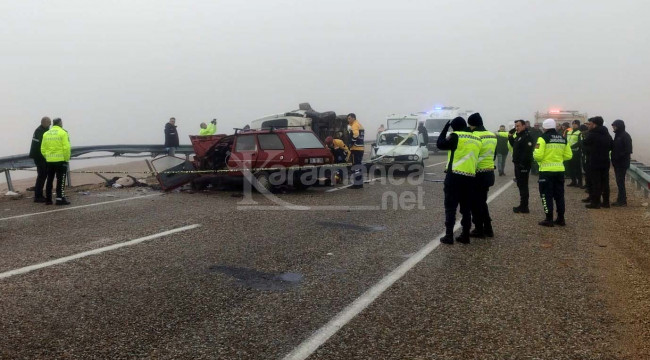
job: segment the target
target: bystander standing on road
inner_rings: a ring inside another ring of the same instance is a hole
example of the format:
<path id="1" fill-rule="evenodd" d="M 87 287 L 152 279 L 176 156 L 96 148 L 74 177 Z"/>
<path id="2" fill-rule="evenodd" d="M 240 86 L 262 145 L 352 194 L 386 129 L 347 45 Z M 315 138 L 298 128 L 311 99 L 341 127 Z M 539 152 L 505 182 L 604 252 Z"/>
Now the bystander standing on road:
<path id="1" fill-rule="evenodd" d="M 532 142 L 535 146 L 539 137 L 542 136 L 542 132 L 540 129 L 540 124 L 535 124 L 531 128 L 530 121 L 525 121 L 526 125 L 526 127 L 530 135 Z M 539 166 L 537 162 L 533 161 L 531 165 L 531 169 L 530 173 L 537 175 L 539 172 Z"/>
<path id="2" fill-rule="evenodd" d="M 164 135 L 165 133 L 165 141 L 164 145 L 166 149 L 168 155 L 173 156 L 175 155 L 176 148 L 179 146 L 179 138 L 177 130 L 177 126 L 175 124 L 176 120 L 173 116 L 169 121 L 169 122 L 165 124 Z"/>
<path id="3" fill-rule="evenodd" d="M 347 118 L 350 128 L 351 140 L 349 148 L 352 154 L 353 161 L 352 170 L 352 178 L 353 182 L 352 189 L 359 189 L 363 188 L 363 166 L 362 162 L 365 144 L 364 145 L 365 132 L 363 127 L 357 119 L 355 113 L 350 113 Z"/>
<path id="4" fill-rule="evenodd" d="M 497 138 L 496 155 L 498 175 L 501 176 L 505 176 L 505 167 L 507 156 L 509 152 L 508 141 L 508 132 L 506 132 L 505 125 L 500 125 L 499 129 L 496 134 Z"/>
<path id="5" fill-rule="evenodd" d="M 572 155 L 572 151 L 565 138 L 557 132 L 555 119 L 546 119 L 543 123 L 544 134 L 538 140 L 533 153 L 534 160 L 539 163 L 539 189 L 545 215 L 545 219 L 539 222 L 539 225 L 553 227 L 554 224 L 562 226 L 566 225 L 565 220 L 564 175 L 565 170 L 564 162 L 571 159 Z M 558 217 L 553 222 L 553 214 L 554 200 Z"/>
<path id="6" fill-rule="evenodd" d="M 588 194 L 590 193 L 591 185 L 588 168 L 589 154 L 583 143 L 588 135 L 589 131 L 589 126 L 586 124 L 582 124 L 579 129 L 581 133 L 580 134 L 580 148 L 582 157 L 581 158 L 582 170 L 582 174 L 584 178 L 584 184 L 580 189 L 585 189 Z"/>
<path id="7" fill-rule="evenodd" d="M 31 143 L 29 157 L 33 159 L 36 166 L 37 174 L 34 190 L 34 202 L 41 203 L 46 201 L 43 190 L 47 177 L 47 162 L 41 151 L 41 147 L 43 136 L 49 129 L 51 125 L 51 119 L 48 117 L 42 117 L 40 126 L 38 126 L 34 132 Z"/>
<path id="8" fill-rule="evenodd" d="M 625 185 L 625 179 L 626 173 L 630 166 L 631 154 L 633 153 L 632 140 L 628 132 L 626 132 L 625 124 L 623 120 L 617 119 L 612 124 L 612 128 L 615 135 L 613 142 L 611 157 L 611 161 L 614 168 L 616 182 L 618 190 L 617 201 L 611 204 L 613 206 L 627 206 L 627 199 Z"/>
<path id="9" fill-rule="evenodd" d="M 531 167 L 533 160 L 533 156 L 534 144 L 526 126 L 524 120 L 516 120 L 514 129 L 509 134 L 508 140 L 512 147 L 512 158 L 514 166 L 515 178 L 519 191 L 520 198 L 519 205 L 513 208 L 513 212 L 518 213 L 529 213 L 529 176 Z"/>
<path id="10" fill-rule="evenodd" d="M 473 134 L 462 117 L 457 117 L 446 124 L 437 140 L 437 147 L 441 150 L 448 150 L 448 160 L 445 172 L 444 189 L 445 224 L 446 234 L 439 241 L 445 244 L 454 244 L 453 232 L 456 220 L 456 211 L 460 204 L 462 232 L 456 241 L 466 244 L 470 243 L 469 233 L 471 226 L 471 192 L 474 186 L 478 156 L 481 146 L 481 140 Z M 453 134 L 447 135 L 450 126 L 453 130 Z"/>
<path id="11" fill-rule="evenodd" d="M 62 128 L 62 120 L 59 118 L 55 118 L 51 129 L 44 133 L 41 146 L 41 151 L 47 162 L 47 175 L 45 201 L 46 205 L 52 205 L 52 197 L 53 183 L 55 176 L 57 181 L 56 192 L 56 205 L 67 205 L 71 203 L 66 199 L 64 190 L 68 165 L 71 155 L 71 148 L 69 138 L 67 131 Z"/>
<path id="12" fill-rule="evenodd" d="M 589 119 L 591 128 L 587 137 L 583 142 L 583 146 L 587 148 L 589 152 L 589 175 L 591 183 L 591 191 L 588 199 L 582 201 L 590 203 L 585 206 L 591 209 L 597 209 L 602 207 L 609 208 L 610 204 L 609 172 L 610 164 L 610 153 L 613 141 L 607 129 L 604 125 L 603 117 L 597 116 Z"/>

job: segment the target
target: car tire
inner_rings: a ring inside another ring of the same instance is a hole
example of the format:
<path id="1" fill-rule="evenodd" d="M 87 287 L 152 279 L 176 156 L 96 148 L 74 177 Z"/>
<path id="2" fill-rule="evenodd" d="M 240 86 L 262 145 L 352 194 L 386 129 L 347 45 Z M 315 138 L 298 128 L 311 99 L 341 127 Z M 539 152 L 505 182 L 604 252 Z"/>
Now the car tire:
<path id="1" fill-rule="evenodd" d="M 257 180 L 258 185 L 257 186 L 253 186 L 258 192 L 263 193 L 267 193 L 271 191 L 272 189 L 272 185 L 269 179 L 269 175 L 268 172 L 262 171 L 263 172 L 259 172 L 254 175 L 256 180 Z"/>

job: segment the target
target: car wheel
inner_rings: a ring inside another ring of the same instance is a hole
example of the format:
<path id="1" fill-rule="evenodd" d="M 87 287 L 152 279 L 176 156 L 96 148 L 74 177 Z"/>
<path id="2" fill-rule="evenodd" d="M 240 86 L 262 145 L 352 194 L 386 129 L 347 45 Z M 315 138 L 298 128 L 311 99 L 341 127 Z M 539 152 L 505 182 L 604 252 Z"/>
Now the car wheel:
<path id="1" fill-rule="evenodd" d="M 262 193 L 267 193 L 271 191 L 272 187 L 272 185 L 269 179 L 269 174 L 266 172 L 262 171 L 255 174 L 255 180 L 256 178 L 258 185 L 253 187 L 259 192 Z"/>

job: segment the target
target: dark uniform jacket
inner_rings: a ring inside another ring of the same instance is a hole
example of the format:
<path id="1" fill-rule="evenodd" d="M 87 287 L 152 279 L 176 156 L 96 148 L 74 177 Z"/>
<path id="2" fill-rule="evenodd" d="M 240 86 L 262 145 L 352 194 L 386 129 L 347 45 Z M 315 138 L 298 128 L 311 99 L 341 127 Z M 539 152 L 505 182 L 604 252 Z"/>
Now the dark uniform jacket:
<path id="1" fill-rule="evenodd" d="M 176 128 L 178 127 L 175 125 L 170 124 L 172 123 L 166 123 L 164 132 L 165 134 L 165 142 L 164 146 L 167 147 L 178 147 L 179 145 L 179 137 Z"/>
<path id="2" fill-rule="evenodd" d="M 588 152 L 588 166 L 590 170 L 603 170 L 609 168 L 610 161 L 609 156 L 613 141 L 606 127 L 602 126 L 597 126 L 589 131 L 583 142 L 583 148 Z"/>
<path id="3" fill-rule="evenodd" d="M 613 146 L 611 156 L 612 165 L 617 168 L 629 168 L 632 151 L 632 140 L 630 135 L 625 130 L 625 124 L 621 121 L 618 120 L 611 123 L 618 128 L 615 132 L 615 137 L 613 141 Z"/>
<path id="4" fill-rule="evenodd" d="M 44 126 L 39 126 L 35 131 L 32 138 L 30 150 L 29 157 L 35 160 L 45 162 L 45 158 L 41 152 L 41 146 L 44 133 L 48 131 L 48 129 L 43 127 Z"/>
<path id="5" fill-rule="evenodd" d="M 522 131 L 524 132 L 518 133 L 516 137 L 509 137 L 508 140 L 512 147 L 512 153 L 513 163 L 517 166 L 530 171 L 533 159 L 533 154 L 535 143 L 534 144 L 530 133 L 526 130 Z"/>

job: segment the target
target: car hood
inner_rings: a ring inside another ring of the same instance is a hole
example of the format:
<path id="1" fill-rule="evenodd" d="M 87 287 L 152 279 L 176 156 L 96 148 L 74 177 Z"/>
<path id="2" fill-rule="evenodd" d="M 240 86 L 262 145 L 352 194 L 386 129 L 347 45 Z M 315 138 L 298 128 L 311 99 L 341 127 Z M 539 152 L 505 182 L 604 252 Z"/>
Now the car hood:
<path id="1" fill-rule="evenodd" d="M 377 147 L 377 152 L 375 153 L 379 156 L 385 155 L 388 156 L 413 155 L 417 154 L 418 146 L 411 146 L 401 145 L 397 146 L 393 145 L 382 145 Z"/>

